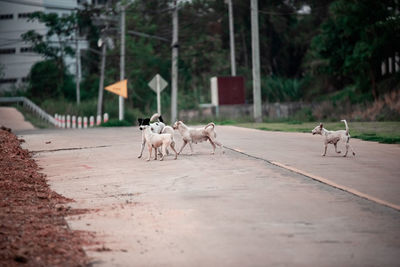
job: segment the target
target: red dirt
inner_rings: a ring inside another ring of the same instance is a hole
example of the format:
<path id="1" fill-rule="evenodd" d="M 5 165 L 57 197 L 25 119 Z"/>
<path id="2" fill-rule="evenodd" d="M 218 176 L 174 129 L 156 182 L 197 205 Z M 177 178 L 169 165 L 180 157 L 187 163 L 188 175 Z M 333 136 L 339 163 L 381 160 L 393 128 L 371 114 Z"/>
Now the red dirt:
<path id="1" fill-rule="evenodd" d="M 64 216 L 88 212 L 83 210 L 72 210 L 64 204 L 73 201 L 58 194 L 50 189 L 43 174 L 39 173 L 39 168 L 28 151 L 21 148 L 19 144 L 25 140 L 18 140 L 16 136 L 6 130 L 0 129 L 0 266 L 18 266 L 22 264 L 28 266 L 84 266 L 89 265 L 89 260 L 81 246 L 90 244 L 93 238 L 92 234 L 85 232 L 73 231 L 68 227 Z"/>

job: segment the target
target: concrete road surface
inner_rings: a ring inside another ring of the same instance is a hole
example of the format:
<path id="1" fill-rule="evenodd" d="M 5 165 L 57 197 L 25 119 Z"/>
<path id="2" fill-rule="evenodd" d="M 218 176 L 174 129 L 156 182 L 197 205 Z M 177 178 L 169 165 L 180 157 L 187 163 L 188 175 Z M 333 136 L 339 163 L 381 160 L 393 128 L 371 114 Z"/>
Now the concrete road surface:
<path id="1" fill-rule="evenodd" d="M 399 146 L 351 140 L 358 156 L 347 158 L 336 157 L 331 148 L 327 157 L 321 158 L 322 142 L 320 138 L 306 134 L 266 132 L 227 126 L 217 126 L 218 138 L 228 147 L 223 155 L 219 149 L 215 155 L 210 155 L 211 147 L 208 143 L 194 145 L 195 155 L 188 156 L 188 146 L 176 161 L 169 155 L 163 162 L 138 158 L 141 137 L 138 128 L 89 129 L 85 130 L 44 130 L 19 132 L 27 142 L 23 145 L 32 151 L 53 189 L 65 196 L 77 200 L 70 206 L 93 210 L 89 213 L 68 218 L 69 225 L 75 230 L 93 231 L 101 244 L 87 247 L 86 251 L 96 266 L 400 266 L 400 212 L 393 208 L 365 199 L 273 164 L 278 163 L 308 174 L 320 177 L 395 205 L 399 203 L 398 161 L 400 154 Z M 180 137 L 175 135 L 179 148 L 182 143 Z"/>
<path id="2" fill-rule="evenodd" d="M 0 107 L 0 126 L 4 126 L 10 128 L 14 131 L 25 130 L 30 130 L 34 129 L 34 127 L 30 122 L 26 121 L 25 121 L 23 116 L 16 108 L 10 107 Z"/>

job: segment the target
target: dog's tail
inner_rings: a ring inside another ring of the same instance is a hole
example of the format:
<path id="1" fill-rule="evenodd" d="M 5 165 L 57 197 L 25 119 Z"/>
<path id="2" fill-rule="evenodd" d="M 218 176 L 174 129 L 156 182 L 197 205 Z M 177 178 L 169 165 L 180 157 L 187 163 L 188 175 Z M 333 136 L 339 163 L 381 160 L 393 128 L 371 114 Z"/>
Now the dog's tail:
<path id="1" fill-rule="evenodd" d="M 156 113 L 152 115 L 150 119 L 150 121 L 153 121 L 158 120 L 159 122 L 163 122 L 162 116 L 158 113 Z"/>
<path id="2" fill-rule="evenodd" d="M 345 123 L 346 132 L 346 136 L 350 135 L 349 134 L 349 128 L 346 120 L 340 120 Z"/>
<path id="3" fill-rule="evenodd" d="M 214 137 L 216 137 L 215 126 L 216 125 L 212 122 L 208 123 L 204 128 L 204 131 L 211 132 L 215 133 L 214 134 Z M 206 129 L 210 127 L 211 127 L 213 128 L 209 130 Z"/>
<path id="4" fill-rule="evenodd" d="M 209 123 L 203 128 L 206 129 L 211 126 L 212 126 L 214 130 L 215 126 L 215 124 L 212 122 Z"/>
<path id="5" fill-rule="evenodd" d="M 173 137 L 174 135 L 174 131 L 172 127 L 170 126 L 165 126 L 162 131 L 161 133 L 163 134 L 167 133 L 172 135 Z"/>

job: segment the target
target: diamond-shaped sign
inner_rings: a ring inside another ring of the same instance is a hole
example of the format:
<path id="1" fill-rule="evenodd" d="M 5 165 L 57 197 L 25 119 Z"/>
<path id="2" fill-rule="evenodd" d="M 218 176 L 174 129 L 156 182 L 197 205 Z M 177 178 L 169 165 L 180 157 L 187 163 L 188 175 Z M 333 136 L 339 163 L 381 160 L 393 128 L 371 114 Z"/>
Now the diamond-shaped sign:
<path id="1" fill-rule="evenodd" d="M 163 91 L 168 84 L 159 74 L 156 74 L 152 80 L 148 83 L 149 86 L 153 91 L 157 93 L 157 90 L 159 90 L 159 92 Z"/>

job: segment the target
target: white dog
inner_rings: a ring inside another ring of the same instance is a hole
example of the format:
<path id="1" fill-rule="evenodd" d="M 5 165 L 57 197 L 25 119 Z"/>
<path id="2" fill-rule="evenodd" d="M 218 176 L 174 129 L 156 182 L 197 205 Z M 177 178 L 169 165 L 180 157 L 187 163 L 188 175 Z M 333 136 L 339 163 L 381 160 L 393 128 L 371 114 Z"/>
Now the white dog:
<path id="1" fill-rule="evenodd" d="M 154 113 L 151 118 L 147 118 L 143 119 L 142 118 L 138 118 L 139 125 L 139 129 L 142 130 L 146 129 L 145 128 L 145 126 L 151 126 L 155 134 L 156 133 L 161 134 L 164 129 L 165 125 L 164 123 L 161 115 L 157 113 Z M 144 132 L 142 132 L 142 140 L 140 153 L 138 157 L 139 158 L 143 157 L 142 156 L 146 141 L 144 136 Z M 151 124 L 150 122 L 155 120 L 159 120 Z"/>
<path id="2" fill-rule="evenodd" d="M 186 126 L 182 121 L 178 121 L 174 123 L 173 128 L 178 130 L 182 137 L 184 142 L 178 154 L 180 154 L 188 142 L 191 150 L 190 156 L 193 152 L 192 143 L 196 143 L 205 141 L 209 140 L 213 148 L 212 154 L 216 153 L 215 152 L 216 145 L 220 146 L 224 154 L 223 145 L 216 140 L 215 124 L 211 122 L 202 128 L 193 128 Z"/>
<path id="3" fill-rule="evenodd" d="M 150 161 L 153 147 L 155 151 L 155 160 L 157 160 L 157 148 L 162 148 L 162 154 L 160 160 L 161 161 L 163 160 L 165 155 L 166 155 L 166 150 L 169 145 L 171 148 L 175 153 L 175 158 L 173 159 L 177 159 L 178 154 L 174 148 L 175 144 L 174 140 L 172 135 L 168 133 L 159 134 L 154 132 L 155 129 L 151 128 L 153 127 L 148 125 L 142 127 L 146 128 L 144 130 L 144 137 L 148 147 L 149 153 L 149 155 L 147 161 Z"/>
<path id="4" fill-rule="evenodd" d="M 312 131 L 312 135 L 319 134 L 325 137 L 324 142 L 324 152 L 321 156 L 325 156 L 327 151 L 327 145 L 329 144 L 333 144 L 335 148 L 335 152 L 337 153 L 341 153 L 341 151 L 337 151 L 337 143 L 342 140 L 346 142 L 346 151 L 344 155 L 344 157 L 346 157 L 348 152 L 349 147 L 355 157 L 355 153 L 349 143 L 350 138 L 348 125 L 346 120 L 340 120 L 345 123 L 346 130 L 330 131 L 329 131 L 324 128 L 322 123 L 320 123 L 320 125 L 315 127 Z"/>

